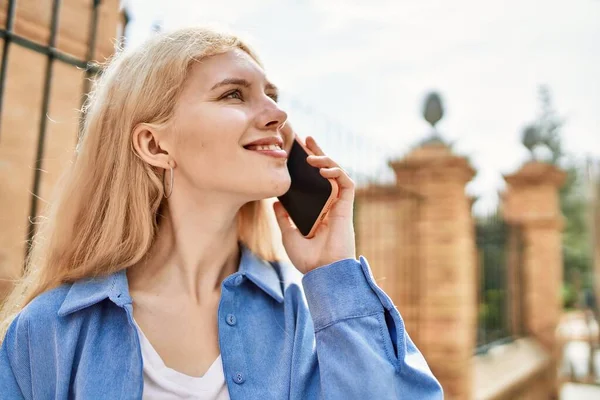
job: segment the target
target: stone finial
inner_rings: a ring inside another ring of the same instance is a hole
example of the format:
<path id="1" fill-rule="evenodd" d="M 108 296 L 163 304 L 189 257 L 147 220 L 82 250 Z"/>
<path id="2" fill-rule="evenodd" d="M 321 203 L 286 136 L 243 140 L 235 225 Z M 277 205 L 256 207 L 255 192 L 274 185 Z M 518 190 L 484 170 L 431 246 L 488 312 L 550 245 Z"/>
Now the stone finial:
<path id="1" fill-rule="evenodd" d="M 442 144 L 446 143 L 441 137 L 435 126 L 443 118 L 444 110 L 440 95 L 436 92 L 430 92 L 427 96 L 423 108 L 423 118 L 429 123 L 433 129 L 429 137 L 422 141 L 419 145 Z"/>
<path id="2" fill-rule="evenodd" d="M 430 92 L 425 101 L 423 111 L 423 115 L 426 121 L 433 127 L 442 119 L 444 112 L 441 99 L 437 92 Z"/>
<path id="3" fill-rule="evenodd" d="M 522 143 L 529 151 L 532 159 L 535 160 L 536 156 L 534 151 L 536 147 L 542 143 L 541 136 L 538 128 L 534 125 L 529 125 L 523 130 L 522 137 Z"/>

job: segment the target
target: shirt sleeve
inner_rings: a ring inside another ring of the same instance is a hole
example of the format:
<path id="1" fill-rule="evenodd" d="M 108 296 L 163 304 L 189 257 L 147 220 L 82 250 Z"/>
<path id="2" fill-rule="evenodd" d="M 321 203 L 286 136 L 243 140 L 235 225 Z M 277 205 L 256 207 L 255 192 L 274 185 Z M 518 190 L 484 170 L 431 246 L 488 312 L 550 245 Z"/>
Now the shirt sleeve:
<path id="1" fill-rule="evenodd" d="M 18 315 L 11 323 L 0 346 L 0 379 L 1 397 L 13 400 L 26 399 L 24 393 L 26 384 L 24 379 L 25 375 L 29 376 L 28 358 L 23 354 L 27 352 L 28 346 L 27 327 L 25 322 Z M 30 394 L 27 398 L 31 398 Z"/>
<path id="2" fill-rule="evenodd" d="M 320 399 L 409 399 L 432 400 L 443 399 L 443 392 L 439 383 L 430 370 L 424 358 L 412 341 L 405 329 L 402 317 L 387 294 L 376 285 L 367 260 L 361 256 L 359 260 L 346 259 L 312 270 L 303 276 L 302 283 L 314 325 L 320 384 Z"/>

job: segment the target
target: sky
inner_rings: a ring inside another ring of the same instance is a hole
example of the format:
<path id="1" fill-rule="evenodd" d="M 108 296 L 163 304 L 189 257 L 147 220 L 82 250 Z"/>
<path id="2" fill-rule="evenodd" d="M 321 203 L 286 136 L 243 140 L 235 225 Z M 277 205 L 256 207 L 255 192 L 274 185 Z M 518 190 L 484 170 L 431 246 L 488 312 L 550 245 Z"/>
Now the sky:
<path id="1" fill-rule="evenodd" d="M 282 103 L 300 135 L 313 135 L 321 142 L 325 151 L 356 175 L 368 174 L 390 179 L 393 175 L 386 166 L 386 160 L 402 157 L 416 144 L 432 131 L 422 116 L 423 101 L 430 91 L 440 92 L 446 113 L 437 127 L 443 138 L 451 142 L 456 153 L 468 158 L 478 173 L 467 187 L 468 193 L 479 198 L 475 205 L 476 212 L 493 210 L 504 184 L 502 175 L 514 173 L 530 155 L 520 143 L 521 130 L 539 115 L 538 86 L 549 85 L 556 113 L 566 121 L 562 130 L 564 147 L 574 159 L 581 161 L 588 157 L 600 159 L 600 0 L 506 0 L 499 2 L 468 0 L 440 1 L 374 0 L 230 0 L 226 2 L 198 0 L 125 0 L 132 19 L 127 33 L 129 46 L 139 46 L 152 32 L 152 25 L 158 22 L 164 30 L 199 24 L 217 24 L 238 33 L 249 41 L 264 63 L 267 75 L 281 90 Z"/>

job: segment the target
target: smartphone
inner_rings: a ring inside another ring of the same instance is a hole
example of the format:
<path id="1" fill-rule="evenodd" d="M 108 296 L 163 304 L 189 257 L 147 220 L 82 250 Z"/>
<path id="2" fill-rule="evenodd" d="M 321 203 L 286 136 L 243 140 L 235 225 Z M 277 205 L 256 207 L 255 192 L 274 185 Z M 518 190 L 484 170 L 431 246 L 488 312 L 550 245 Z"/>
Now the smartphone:
<path id="1" fill-rule="evenodd" d="M 323 177 L 320 173 L 319 169 L 308 164 L 307 157 L 313 154 L 306 146 L 300 136 L 296 135 L 288 157 L 287 165 L 291 180 L 291 187 L 284 195 L 277 197 L 300 232 L 307 238 L 312 238 L 318 227 L 337 198 L 340 190 L 336 180 Z"/>

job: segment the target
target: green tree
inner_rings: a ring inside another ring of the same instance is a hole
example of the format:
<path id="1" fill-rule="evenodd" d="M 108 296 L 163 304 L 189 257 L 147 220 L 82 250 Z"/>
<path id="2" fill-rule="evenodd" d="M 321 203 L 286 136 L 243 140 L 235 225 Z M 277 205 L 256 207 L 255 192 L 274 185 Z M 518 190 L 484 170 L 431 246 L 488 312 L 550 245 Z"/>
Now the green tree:
<path id="1" fill-rule="evenodd" d="M 585 169 L 577 163 L 573 156 L 566 153 L 563 148 L 561 130 L 566 120 L 558 116 L 553 106 L 550 89 L 544 85 L 539 87 L 540 114 L 537 119 L 523 130 L 523 144 L 535 155 L 535 151 L 539 146 L 548 150 L 549 156 L 546 161 L 558 166 L 567 172 L 567 178 L 560 191 L 560 199 L 561 211 L 565 218 L 565 226 L 563 231 L 562 244 L 564 263 L 564 273 L 566 286 L 572 285 L 572 281 L 576 275 L 581 275 L 583 288 L 592 288 L 592 259 L 590 241 L 590 231 L 587 219 L 588 208 L 585 190 Z"/>

